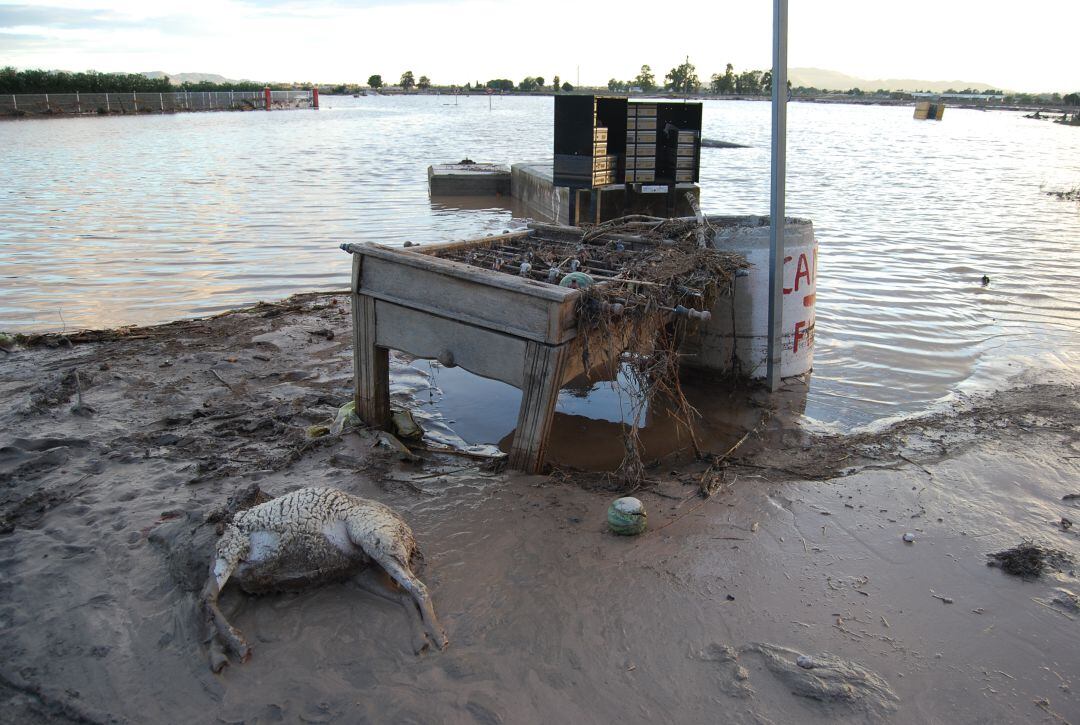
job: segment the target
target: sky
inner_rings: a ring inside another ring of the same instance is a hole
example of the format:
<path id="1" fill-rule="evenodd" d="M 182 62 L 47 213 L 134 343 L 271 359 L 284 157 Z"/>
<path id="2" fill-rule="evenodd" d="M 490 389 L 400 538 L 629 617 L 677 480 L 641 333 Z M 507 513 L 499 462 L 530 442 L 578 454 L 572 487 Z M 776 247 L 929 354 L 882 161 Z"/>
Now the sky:
<path id="1" fill-rule="evenodd" d="M 526 76 L 559 77 L 572 83 L 605 86 L 609 78 L 630 79 L 647 63 L 659 78 L 689 56 L 703 82 L 731 62 L 737 70 L 765 69 L 771 66 L 772 3 L 768 0 L 666 2 L 562 0 L 437 0 L 393 2 L 374 0 L 55 0 L 14 3 L 0 0 L 0 66 L 73 70 L 199 72 L 263 81 L 362 82 L 375 72 L 392 82 L 408 69 L 439 84 L 461 84 L 505 76 L 518 82 Z M 1080 89 L 1080 72 L 1075 33 L 1080 24 L 1080 4 L 1070 0 L 981 1 L 965 0 L 795 0 L 789 3 L 789 67 L 824 68 L 867 79 L 964 80 L 1010 90 L 1071 92 Z"/>

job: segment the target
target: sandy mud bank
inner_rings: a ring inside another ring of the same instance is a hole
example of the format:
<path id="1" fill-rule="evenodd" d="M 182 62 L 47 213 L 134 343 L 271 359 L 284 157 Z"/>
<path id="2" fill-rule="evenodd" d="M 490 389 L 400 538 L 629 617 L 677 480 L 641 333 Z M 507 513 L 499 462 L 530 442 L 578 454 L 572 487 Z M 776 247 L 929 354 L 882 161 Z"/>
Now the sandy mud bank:
<path id="1" fill-rule="evenodd" d="M 1080 491 L 1078 389 L 1069 379 L 1029 383 L 872 433 L 822 438 L 789 426 L 779 414 L 721 463 L 670 460 L 652 469 L 653 483 L 637 493 L 649 510 L 650 531 L 639 537 L 612 537 L 603 522 L 613 491 L 595 474 L 526 477 L 497 472 L 472 457 L 426 452 L 410 463 L 369 430 L 311 439 L 305 430 L 328 420 L 351 392 L 349 319 L 343 298 L 314 294 L 208 319 L 147 328 L 30 340 L 0 355 L 0 720 L 7 722 L 481 722 L 1059 722 L 1080 720 L 1080 619 L 1074 563 L 1080 560 Z M 446 651 L 414 655 L 411 625 L 401 607 L 351 581 L 301 593 L 250 597 L 228 588 L 221 603 L 255 648 L 251 661 L 211 674 L 197 596 L 205 576 L 221 507 L 252 482 L 273 496 L 310 484 L 332 486 L 391 505 L 408 520 L 424 553 L 423 577 L 452 643 Z M 987 566 L 987 556 L 1028 539 L 1063 553 L 1036 578 L 1024 579 Z"/>

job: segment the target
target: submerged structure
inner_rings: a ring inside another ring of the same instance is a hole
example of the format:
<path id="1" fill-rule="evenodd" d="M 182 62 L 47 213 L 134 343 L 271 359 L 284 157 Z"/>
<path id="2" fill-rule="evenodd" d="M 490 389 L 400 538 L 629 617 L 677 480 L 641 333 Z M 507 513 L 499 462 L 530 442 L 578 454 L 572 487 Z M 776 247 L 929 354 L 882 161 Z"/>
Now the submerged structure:
<path id="1" fill-rule="evenodd" d="M 663 101 L 631 101 L 624 97 L 567 95 L 554 98 L 554 137 L 552 161 L 514 163 L 509 171 L 495 164 L 444 164 L 428 167 L 429 186 L 432 196 L 482 194 L 508 183 L 508 191 L 531 213 L 564 225 L 597 224 L 635 213 L 667 218 L 693 215 L 700 196 L 699 182 L 702 115 L 702 103 Z"/>
<path id="2" fill-rule="evenodd" d="M 393 349 L 513 385 L 523 391 L 509 462 L 513 469 L 540 472 L 559 389 L 576 378 L 627 363 L 642 396 L 662 394 L 678 400 L 678 371 L 681 363 L 719 373 L 764 377 L 766 329 L 760 297 L 767 293 L 767 271 L 756 274 L 751 261 L 768 252 L 768 219 L 758 217 L 660 218 L 637 215 L 589 228 L 533 223 L 526 230 L 471 240 L 398 249 L 374 244 L 341 246 L 353 255 L 352 300 L 354 331 L 355 409 L 364 423 L 382 428 L 390 424 L 389 351 Z M 791 267 L 792 304 L 802 308 L 785 340 L 784 375 L 806 373 L 812 363 L 814 242 L 809 221 L 787 220 L 792 236 L 801 236 L 807 251 L 799 252 Z"/>
<path id="3" fill-rule="evenodd" d="M 403 249 L 372 245 L 341 245 L 354 255 L 352 286 L 355 335 L 356 411 L 365 422 L 382 428 L 390 421 L 388 351 L 392 348 L 511 384 L 523 391 L 509 465 L 532 473 L 541 470 L 558 391 L 573 379 L 618 366 L 630 377 L 636 398 L 665 395 L 688 430 L 696 414 L 680 391 L 679 370 L 683 365 L 718 375 L 775 381 L 811 371 L 815 328 L 817 245 L 809 220 L 786 218 L 783 226 L 782 289 L 770 289 L 771 226 L 769 217 L 706 217 L 699 211 L 702 104 L 579 95 L 554 98 L 554 162 L 512 165 L 510 191 L 530 212 L 556 223 L 530 223 L 528 230 L 479 239 Z M 431 193 L 470 193 L 505 181 L 504 167 L 477 168 L 473 163 L 429 168 Z M 641 474 L 637 443 L 638 416 L 629 425 L 623 469 L 632 463 Z M 770 342 L 775 340 L 780 376 L 769 372 Z M 779 332 L 770 320 L 770 301 L 781 304 Z"/>

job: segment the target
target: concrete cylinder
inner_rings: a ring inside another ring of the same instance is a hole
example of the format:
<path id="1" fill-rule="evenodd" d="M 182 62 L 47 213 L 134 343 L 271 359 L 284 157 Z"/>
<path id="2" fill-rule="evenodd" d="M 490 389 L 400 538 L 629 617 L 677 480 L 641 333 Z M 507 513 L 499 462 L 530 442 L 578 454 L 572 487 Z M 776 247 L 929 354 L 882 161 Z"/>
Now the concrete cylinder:
<path id="1" fill-rule="evenodd" d="M 752 265 L 746 276 L 736 278 L 735 291 L 731 297 L 721 297 L 712 308 L 712 320 L 700 325 L 696 334 L 689 336 L 683 347 L 685 366 L 757 379 L 765 378 L 767 369 L 770 235 L 769 217 L 709 217 L 710 224 L 717 229 L 713 242 L 714 248 L 741 253 Z M 781 377 L 790 377 L 809 372 L 813 364 L 818 247 L 810 220 L 790 218 L 786 219 L 783 297 Z"/>

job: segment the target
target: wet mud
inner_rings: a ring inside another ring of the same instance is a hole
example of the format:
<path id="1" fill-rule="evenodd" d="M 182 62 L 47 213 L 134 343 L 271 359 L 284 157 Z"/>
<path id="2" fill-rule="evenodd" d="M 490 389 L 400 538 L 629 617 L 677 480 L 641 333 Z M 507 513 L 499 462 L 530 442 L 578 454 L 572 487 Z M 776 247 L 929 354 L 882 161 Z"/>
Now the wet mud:
<path id="1" fill-rule="evenodd" d="M 18 345 L 0 356 L 0 514 L 0 720 L 7 722 L 578 722 L 1056 722 L 1080 720 L 1080 628 L 1075 570 L 1064 564 L 1026 580 L 987 566 L 987 555 L 1029 541 L 1077 560 L 1077 530 L 1060 522 L 1080 517 L 1080 391 L 1073 379 L 1017 380 L 1007 391 L 959 400 L 934 413 L 854 435 L 826 435 L 798 427 L 798 404 L 756 396 L 705 461 L 678 454 L 657 460 L 638 495 L 648 509 L 649 531 L 638 537 L 613 537 L 604 523 L 615 483 L 565 467 L 557 477 L 528 477 L 502 472 L 481 457 L 414 448 L 406 457 L 367 429 L 310 439 L 307 428 L 328 422 L 352 391 L 347 306 L 333 295 L 309 295 L 209 319 Z M 274 497 L 305 486 L 330 486 L 392 506 L 408 522 L 426 556 L 420 574 L 452 642 L 447 651 L 414 654 L 414 626 L 400 605 L 371 591 L 386 578 L 369 568 L 359 578 L 299 592 L 253 596 L 226 586 L 220 605 L 254 647 L 250 662 L 215 673 L 198 598 L 222 521 L 245 504 L 254 484 Z M 397 402 L 416 401 L 416 389 L 394 388 Z"/>

